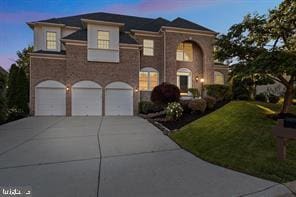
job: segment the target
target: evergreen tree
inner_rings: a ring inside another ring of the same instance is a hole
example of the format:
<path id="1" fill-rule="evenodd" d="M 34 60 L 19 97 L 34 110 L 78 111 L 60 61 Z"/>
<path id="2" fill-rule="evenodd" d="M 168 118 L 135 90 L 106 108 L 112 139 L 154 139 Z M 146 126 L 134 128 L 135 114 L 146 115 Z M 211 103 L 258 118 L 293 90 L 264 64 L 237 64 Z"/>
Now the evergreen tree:
<path id="1" fill-rule="evenodd" d="M 19 67 L 15 64 L 12 64 L 10 70 L 9 69 L 8 81 L 7 98 L 7 105 L 9 109 L 18 107 L 16 105 L 16 98 L 17 94 L 16 85 L 16 79 L 19 71 Z"/>
<path id="2" fill-rule="evenodd" d="M 15 101 L 15 105 L 18 110 L 27 114 L 29 111 L 28 102 L 29 104 L 29 83 L 28 79 L 26 75 L 25 69 L 24 67 L 20 67 L 17 74 L 16 79 L 16 86 Z"/>
<path id="3" fill-rule="evenodd" d="M 0 124 L 2 124 L 6 119 L 7 114 L 6 97 L 5 98 L 6 90 L 6 75 L 5 75 L 1 73 L 0 74 Z"/>

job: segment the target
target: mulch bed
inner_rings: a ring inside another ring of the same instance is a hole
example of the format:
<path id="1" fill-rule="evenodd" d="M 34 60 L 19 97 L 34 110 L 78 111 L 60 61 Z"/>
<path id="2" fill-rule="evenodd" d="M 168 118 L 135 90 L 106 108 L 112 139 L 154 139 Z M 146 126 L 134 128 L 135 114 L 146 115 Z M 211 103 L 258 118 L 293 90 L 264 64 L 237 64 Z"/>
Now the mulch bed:
<path id="1" fill-rule="evenodd" d="M 217 103 L 214 109 L 207 110 L 203 113 L 197 112 L 191 113 L 193 112 L 184 112 L 182 118 L 176 121 L 161 121 L 159 120 L 164 119 L 165 115 L 160 116 L 154 119 L 152 118 L 148 118 L 149 121 L 157 127 L 164 131 L 168 129 L 172 131 L 175 130 L 177 130 L 190 123 L 212 112 L 220 108 L 229 102 L 223 101 Z M 167 134 L 167 131 L 165 131 L 165 134 Z"/>

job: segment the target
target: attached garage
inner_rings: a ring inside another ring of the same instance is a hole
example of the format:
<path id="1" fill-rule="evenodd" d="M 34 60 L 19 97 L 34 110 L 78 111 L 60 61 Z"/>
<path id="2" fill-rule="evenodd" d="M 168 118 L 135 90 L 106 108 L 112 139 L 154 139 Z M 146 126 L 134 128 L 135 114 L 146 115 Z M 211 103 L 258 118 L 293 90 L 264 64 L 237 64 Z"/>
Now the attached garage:
<path id="1" fill-rule="evenodd" d="M 133 115 L 133 88 L 129 85 L 127 83 L 119 82 L 113 82 L 106 86 L 105 91 L 105 115 L 115 116 L 118 115 Z"/>
<path id="2" fill-rule="evenodd" d="M 48 80 L 38 84 L 35 88 L 35 115 L 38 116 L 62 116 L 66 115 L 66 86 L 61 83 L 57 81 L 49 80 Z"/>
<path id="3" fill-rule="evenodd" d="M 75 83 L 72 87 L 72 116 L 97 116 L 102 115 L 102 90 L 101 86 L 94 82 L 90 81 L 82 81 Z"/>

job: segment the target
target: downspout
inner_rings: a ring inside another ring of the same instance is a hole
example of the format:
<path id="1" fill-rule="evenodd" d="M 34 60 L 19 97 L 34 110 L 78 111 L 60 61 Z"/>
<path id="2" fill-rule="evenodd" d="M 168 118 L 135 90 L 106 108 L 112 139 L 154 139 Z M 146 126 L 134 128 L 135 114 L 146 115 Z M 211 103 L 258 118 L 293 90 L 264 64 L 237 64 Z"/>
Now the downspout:
<path id="1" fill-rule="evenodd" d="M 164 75 L 163 79 L 164 77 L 164 82 L 166 82 L 166 31 L 165 30 L 163 31 L 164 35 L 164 51 L 163 49 L 164 56 L 163 54 L 164 60 L 164 66 L 163 64 L 164 68 L 164 72 L 163 70 Z"/>

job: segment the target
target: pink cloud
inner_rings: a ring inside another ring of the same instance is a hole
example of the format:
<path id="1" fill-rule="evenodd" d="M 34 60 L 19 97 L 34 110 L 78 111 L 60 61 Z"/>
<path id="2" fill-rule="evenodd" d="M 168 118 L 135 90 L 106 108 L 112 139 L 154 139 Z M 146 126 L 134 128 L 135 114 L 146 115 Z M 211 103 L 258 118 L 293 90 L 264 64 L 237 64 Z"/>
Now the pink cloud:
<path id="1" fill-rule="evenodd" d="M 211 4 L 219 2 L 218 0 L 141 0 L 141 1 L 135 4 L 113 4 L 104 8 L 104 12 L 105 11 L 120 13 L 131 13 L 129 12 L 138 13 L 148 13 L 161 11 L 162 12 L 172 11 L 179 10 L 183 10 L 189 8 L 196 8 L 211 5 Z"/>
<path id="2" fill-rule="evenodd" d="M 45 19 L 53 17 L 52 16 L 52 14 L 40 12 L 29 12 L 21 11 L 19 12 L 0 12 L 1 23 L 21 23 L 33 21 Z"/>

